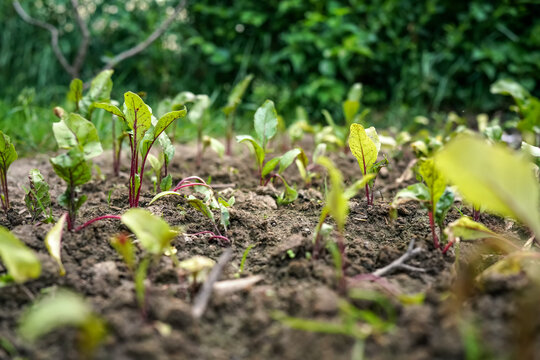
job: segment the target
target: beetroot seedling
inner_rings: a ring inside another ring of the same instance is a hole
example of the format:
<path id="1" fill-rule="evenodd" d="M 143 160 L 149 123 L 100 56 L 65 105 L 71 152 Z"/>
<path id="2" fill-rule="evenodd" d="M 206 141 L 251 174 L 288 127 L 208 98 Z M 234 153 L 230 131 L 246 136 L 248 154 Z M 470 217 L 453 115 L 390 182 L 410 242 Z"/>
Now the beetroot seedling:
<path id="1" fill-rule="evenodd" d="M 365 192 L 367 204 L 368 206 L 373 205 L 374 199 L 374 193 L 373 189 L 375 180 L 381 168 L 388 164 L 388 160 L 385 158 L 384 160 L 377 162 L 377 157 L 380 150 L 381 144 L 375 128 L 373 127 L 366 129 L 361 125 L 353 122 L 350 127 L 349 144 L 352 154 L 356 157 L 363 175 L 373 174 L 374 176 L 365 186 Z"/>
<path id="2" fill-rule="evenodd" d="M 346 189 L 343 183 L 343 175 L 327 157 L 320 157 L 317 162 L 322 166 L 326 168 L 330 179 L 331 189 L 326 195 L 325 204 L 321 212 L 320 218 L 314 234 L 314 259 L 318 257 L 321 248 L 322 236 L 321 232 L 326 218 L 330 215 L 335 220 L 337 229 L 337 247 L 339 251 L 341 269 L 338 273 L 338 286 L 341 292 L 345 292 L 346 288 L 346 284 L 344 276 L 344 269 L 347 262 L 345 252 L 345 226 L 349 211 L 349 201 L 367 182 L 373 178 L 374 174 L 369 174 Z"/>
<path id="3" fill-rule="evenodd" d="M 164 115 L 157 121 L 152 115 L 151 108 L 136 94 L 132 92 L 128 92 L 124 94 L 124 111 L 113 105 L 106 103 L 101 103 L 95 104 L 95 108 L 101 108 L 117 116 L 123 120 L 124 124 L 129 130 L 128 132 L 131 151 L 131 164 L 129 182 L 129 206 L 133 208 L 139 206 L 140 191 L 146 162 L 151 149 L 154 144 L 161 136 L 165 136 L 164 131 L 177 119 L 184 117 L 187 113 L 186 109 L 170 112 Z"/>
<path id="4" fill-rule="evenodd" d="M 205 199 L 200 199 L 192 195 L 185 197 L 187 203 L 204 216 L 210 220 L 214 231 L 204 231 L 194 234 L 189 234 L 189 236 L 194 236 L 206 234 L 211 235 L 211 239 L 216 239 L 225 244 L 230 244 L 231 242 L 226 236 L 228 226 L 230 225 L 230 217 L 229 208 L 234 205 L 235 199 L 232 197 L 226 200 L 221 197 L 216 197 L 212 188 L 205 181 L 198 177 L 193 176 L 180 181 L 172 191 L 165 191 L 158 194 L 151 200 L 150 204 L 164 196 L 171 195 L 184 196 L 178 192 L 179 190 L 189 187 L 193 188 L 197 192 L 203 195 Z M 219 211 L 219 222 L 225 231 L 222 233 L 219 228 L 213 211 Z"/>
<path id="5" fill-rule="evenodd" d="M 30 249 L 20 240 L 8 230 L 0 225 L 0 258 L 4 267 L 7 271 L 7 274 L 0 275 L 0 288 L 10 283 L 17 283 L 19 284 L 39 277 L 41 273 L 41 265 L 35 253 Z"/>
<path id="6" fill-rule="evenodd" d="M 297 148 L 290 150 L 284 154 L 273 158 L 269 160 L 265 160 L 268 153 L 267 146 L 269 141 L 276 135 L 278 123 L 278 117 L 275 109 L 274 104 L 271 100 L 266 100 L 264 104 L 257 109 L 254 118 L 254 125 L 257 135 L 257 139 L 247 135 L 240 135 L 236 137 L 238 143 L 250 143 L 253 149 L 258 170 L 259 180 L 260 185 L 266 185 L 272 180 L 276 178 L 280 180 L 285 187 L 284 192 L 278 196 L 278 202 L 281 204 L 287 204 L 293 202 L 297 197 L 297 193 L 295 189 L 289 186 L 283 177 L 283 173 L 297 158 L 302 161 L 305 168 L 307 165 L 307 158 L 301 148 Z M 277 173 L 272 171 L 279 165 Z"/>
<path id="7" fill-rule="evenodd" d="M 132 273 L 135 286 L 137 301 L 144 317 L 146 313 L 146 298 L 145 281 L 150 267 L 159 257 L 168 253 L 173 253 L 171 250 L 171 241 L 178 235 L 179 230 L 170 227 L 168 223 L 159 217 L 154 215 L 147 210 L 134 208 L 127 211 L 122 215 L 121 220 L 124 225 L 126 225 L 135 236 L 138 242 L 144 251 L 139 261 L 136 265 L 134 246 L 130 240 L 125 234 L 121 234 L 111 239 L 111 244 L 125 262 L 128 268 Z M 177 260 L 174 254 L 171 257 L 176 264 Z"/>
<path id="8" fill-rule="evenodd" d="M 8 187 L 7 180 L 7 172 L 10 166 L 18 157 L 17 153 L 9 137 L 0 131 L 0 182 L 1 192 L 0 197 L 3 210 L 7 211 L 10 207 Z"/>
<path id="9" fill-rule="evenodd" d="M 94 351 L 100 343 L 104 340 L 107 333 L 107 329 L 104 320 L 94 313 L 89 304 L 80 296 L 68 290 L 60 289 L 39 299 L 26 310 L 20 320 L 18 331 L 21 336 L 27 341 L 32 343 L 47 334 L 57 329 L 65 327 L 75 328 L 77 332 L 79 359 L 91 359 Z"/>
<path id="10" fill-rule="evenodd" d="M 429 223 L 432 235 L 433 243 L 436 249 L 440 248 L 439 236 L 436 235 L 435 225 L 439 225 L 439 231 L 441 238 L 444 227 L 444 220 L 448 211 L 454 203 L 454 194 L 452 190 L 446 186 L 446 180 L 437 169 L 433 159 L 424 159 L 419 163 L 418 171 L 424 182 L 411 185 L 406 188 L 399 191 L 395 196 L 390 208 L 390 216 L 394 219 L 397 215 L 397 209 L 400 204 L 410 201 L 417 201 L 428 211 Z"/>
<path id="11" fill-rule="evenodd" d="M 35 221 L 44 214 L 45 218 L 44 222 L 47 223 L 53 222 L 51 206 L 51 201 L 48 184 L 43 177 L 38 169 L 31 169 L 29 173 L 29 180 L 30 184 L 29 189 L 24 188 L 25 192 L 24 200 L 27 208 L 32 218 L 32 221 Z"/>
<path id="12" fill-rule="evenodd" d="M 54 135 L 59 147 L 70 151 L 50 159 L 52 165 L 54 170 L 59 177 L 65 181 L 67 186 L 66 190 L 58 199 L 59 204 L 67 208 L 68 212 L 68 229 L 71 230 L 74 225 L 78 210 L 87 199 L 86 195 L 79 196 L 79 191 L 78 187 L 90 181 L 91 175 L 92 164 L 90 159 L 98 155 L 103 151 L 99 139 L 97 131 L 94 125 L 89 121 L 77 114 L 72 113 L 68 115 L 64 113 L 58 113 L 61 117 L 61 121 L 53 124 L 53 129 Z"/>
<path id="13" fill-rule="evenodd" d="M 249 85 L 253 79 L 253 75 L 249 74 L 241 81 L 234 87 L 229 95 L 228 100 L 226 106 L 222 110 L 226 117 L 227 126 L 226 139 L 226 153 L 228 156 L 232 155 L 232 141 L 234 133 L 234 126 L 236 111 L 241 102 L 244 95 Z"/>

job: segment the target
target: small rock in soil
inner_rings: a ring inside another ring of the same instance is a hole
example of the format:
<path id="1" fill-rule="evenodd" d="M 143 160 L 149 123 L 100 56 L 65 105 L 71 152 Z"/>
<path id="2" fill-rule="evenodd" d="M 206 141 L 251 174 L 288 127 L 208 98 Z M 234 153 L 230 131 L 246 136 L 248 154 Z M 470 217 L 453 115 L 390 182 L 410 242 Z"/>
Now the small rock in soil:
<path id="1" fill-rule="evenodd" d="M 338 307 L 338 302 L 339 298 L 337 294 L 329 288 L 325 287 L 320 287 L 314 290 L 314 305 L 313 309 L 316 314 L 336 314 Z"/>

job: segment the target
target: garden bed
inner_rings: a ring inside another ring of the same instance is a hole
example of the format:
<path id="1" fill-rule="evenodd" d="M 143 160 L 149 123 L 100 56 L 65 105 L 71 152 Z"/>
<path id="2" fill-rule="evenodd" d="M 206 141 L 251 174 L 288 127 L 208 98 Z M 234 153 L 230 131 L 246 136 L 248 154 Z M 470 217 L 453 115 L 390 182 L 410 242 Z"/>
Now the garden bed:
<path id="1" fill-rule="evenodd" d="M 213 294 L 205 314 L 198 320 L 191 316 L 192 298 L 186 281 L 175 269 L 170 258 L 164 257 L 150 271 L 147 283 L 147 315 L 143 318 L 137 304 L 132 280 L 127 268 L 109 243 L 111 236 L 128 229 L 115 219 L 92 224 L 79 233 L 64 233 L 62 253 L 66 276 L 59 276 L 57 265 L 47 252 L 43 239 L 52 225 L 32 224 L 22 199 L 30 168 L 39 168 L 50 185 L 53 198 L 62 193 L 64 185 L 54 173 L 46 156 L 17 160 L 10 169 L 9 182 L 13 208 L 0 222 L 37 253 L 43 267 L 41 278 L 27 283 L 0 289 L 0 359 L 16 355 L 30 359 L 75 359 L 79 357 L 74 331 L 65 329 L 53 332 L 32 345 L 22 340 L 16 334 L 17 322 L 25 308 L 42 293 L 58 287 L 69 288 L 84 296 L 107 324 L 109 334 L 94 356 L 99 359 L 349 359 L 356 340 L 343 335 L 323 334 L 291 329 L 275 319 L 277 311 L 300 318 L 339 322 L 340 297 L 333 258 L 326 251 L 319 259 L 308 259 L 313 252 L 313 233 L 323 205 L 323 180 L 319 177 L 310 188 L 299 188 L 299 197 L 293 204 L 277 207 L 275 198 L 281 185 L 260 187 L 252 165 L 251 154 L 238 144 L 238 157 L 221 159 L 210 153 L 205 154 L 202 168 L 196 169 L 193 147 L 179 146 L 169 168 L 175 182 L 187 176 L 212 177 L 212 185 L 228 199 L 232 194 L 237 201 L 230 211 L 230 225 L 227 235 L 232 242 L 233 256 L 219 279 L 234 279 L 246 247 L 254 245 L 247 258 L 242 276 L 260 275 L 262 280 L 248 289 L 225 295 Z M 394 223 L 389 218 L 389 204 L 398 189 L 415 182 L 414 176 L 397 183 L 414 157 L 406 152 L 404 156 L 391 160 L 389 167 L 377 178 L 375 205 L 368 208 L 362 192 L 351 200 L 346 232 L 346 272 L 348 288 L 375 290 L 388 298 L 395 315 L 393 328 L 368 337 L 365 350 L 367 359 L 438 359 L 523 358 L 540 354 L 539 320 L 526 318 L 537 312 L 525 301 L 535 288 L 529 286 L 526 275 L 499 276 L 485 280 L 481 288 L 473 284 L 474 276 L 492 260 L 477 255 L 472 244 L 461 244 L 461 266 L 465 275 L 456 278 L 454 253 L 443 254 L 433 247 L 426 211 L 415 205 L 404 205 Z M 82 188 L 89 199 L 80 212 L 78 223 L 106 214 L 120 215 L 128 208 L 126 168 L 117 179 L 111 174 L 110 153 L 106 152 L 95 160 L 104 175 L 103 181 L 96 177 Z M 179 197 L 166 197 L 147 206 L 153 195 L 146 179 L 140 205 L 190 234 L 209 230 L 210 222 Z M 191 237 L 179 235 L 172 243 L 181 261 L 197 254 L 217 260 L 227 246 L 204 236 Z M 412 239 L 423 250 L 406 264 L 420 268 L 425 272 L 398 270 L 373 283 L 362 276 L 385 266 L 405 253 Z M 484 214 L 481 221 L 495 231 L 525 237 L 526 233 L 522 227 L 500 218 Z M 350 154 L 334 154 L 333 158 L 349 184 L 359 177 L 358 161 Z M 292 166 L 287 172 L 290 184 L 302 183 Z M 397 294 L 413 295 L 424 294 L 423 301 L 405 301 Z M 370 302 L 350 300 L 360 309 L 373 307 Z M 448 223 L 461 215 L 454 207 L 448 215 Z M 54 204 L 54 218 L 60 217 L 62 209 Z"/>

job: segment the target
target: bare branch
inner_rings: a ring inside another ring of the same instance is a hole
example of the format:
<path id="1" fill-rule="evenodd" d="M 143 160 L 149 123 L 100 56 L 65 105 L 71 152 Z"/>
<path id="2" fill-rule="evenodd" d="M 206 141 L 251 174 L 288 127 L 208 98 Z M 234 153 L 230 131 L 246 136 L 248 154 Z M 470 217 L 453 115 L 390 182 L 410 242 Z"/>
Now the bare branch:
<path id="1" fill-rule="evenodd" d="M 29 15 L 26 12 L 19 2 L 18 0 L 14 0 L 13 5 L 16 11 L 21 18 L 26 22 L 32 25 L 45 29 L 51 33 L 51 45 L 54 53 L 60 63 L 67 73 L 68 72 L 72 77 L 76 77 L 75 76 L 74 68 L 69 64 L 67 60 L 62 53 L 58 43 L 59 36 L 59 32 L 57 28 L 50 24 L 33 18 Z"/>
<path id="2" fill-rule="evenodd" d="M 83 64 L 85 60 L 89 45 L 90 41 L 90 33 L 88 29 L 87 25 L 80 15 L 78 7 L 79 5 L 77 0 L 71 0 L 71 4 L 73 8 L 75 19 L 81 32 L 82 40 L 72 67 L 75 75 L 74 77 L 79 77 L 80 71 Z"/>
<path id="3" fill-rule="evenodd" d="M 213 289 L 214 285 L 220 276 L 225 266 L 229 261 L 232 258 L 233 252 L 231 248 L 228 248 L 221 254 L 216 264 L 212 269 L 201 289 L 197 295 L 194 300 L 194 304 L 192 310 L 192 314 L 195 319 L 199 319 L 205 311 Z"/>
<path id="4" fill-rule="evenodd" d="M 405 262 L 414 257 L 424 250 L 421 248 L 414 248 L 415 240 L 413 239 L 410 243 L 408 249 L 405 254 L 398 258 L 388 265 L 375 271 L 371 274 L 377 277 L 381 277 L 386 275 L 396 269 L 403 269 L 411 271 L 425 272 L 425 269 L 415 267 L 405 264 Z"/>
<path id="5" fill-rule="evenodd" d="M 177 5 L 175 9 L 173 14 L 172 14 L 142 42 L 131 48 L 127 50 L 122 52 L 111 59 L 105 66 L 101 71 L 110 69 L 117 65 L 120 62 L 136 55 L 144 50 L 156 40 L 165 32 L 175 19 L 180 12 L 185 8 L 186 2 L 185 0 L 181 0 Z"/>

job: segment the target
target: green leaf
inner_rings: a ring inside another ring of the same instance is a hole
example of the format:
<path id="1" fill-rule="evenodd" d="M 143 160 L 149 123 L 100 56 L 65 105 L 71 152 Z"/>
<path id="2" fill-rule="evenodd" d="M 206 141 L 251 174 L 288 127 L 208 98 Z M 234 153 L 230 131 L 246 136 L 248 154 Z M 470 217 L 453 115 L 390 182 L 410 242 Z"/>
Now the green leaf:
<path id="1" fill-rule="evenodd" d="M 212 220 L 214 219 L 214 216 L 212 212 L 206 204 L 206 203 L 201 200 L 190 195 L 187 200 L 189 205 L 190 205 L 195 209 L 203 214 L 203 215 Z"/>
<path id="2" fill-rule="evenodd" d="M 199 124 L 204 120 L 204 116 L 211 103 L 210 98 L 206 95 L 197 95 L 194 100 L 194 105 L 190 108 L 188 117 L 190 122 L 195 125 Z"/>
<path id="3" fill-rule="evenodd" d="M 16 283 L 22 283 L 28 280 L 38 278 L 41 272 L 41 265 L 35 253 L 7 229 L 1 226 L 0 227 L 0 257 L 8 273 Z"/>
<path id="4" fill-rule="evenodd" d="M 79 103 L 79 102 L 82 98 L 83 92 L 83 84 L 82 80 L 76 78 L 72 80 L 70 84 L 70 88 L 67 96 L 68 100 L 76 104 L 77 108 Z"/>
<path id="5" fill-rule="evenodd" d="M 168 165 L 169 164 L 170 164 L 175 154 L 175 147 L 172 143 L 168 135 L 164 132 L 162 132 L 162 133 L 158 138 L 158 142 L 161 148 L 162 148 L 163 154 Z"/>
<path id="6" fill-rule="evenodd" d="M 447 186 L 444 192 L 437 203 L 435 210 L 435 221 L 439 226 L 442 230 L 444 227 L 444 221 L 447 214 L 453 205 L 454 201 L 454 192 Z"/>
<path id="7" fill-rule="evenodd" d="M 56 174 L 65 181 L 72 187 L 83 185 L 91 180 L 91 165 L 85 158 L 83 153 L 75 148 L 66 153 L 50 159 L 50 161 Z"/>
<path id="8" fill-rule="evenodd" d="M 177 119 L 185 117 L 187 113 L 187 109 L 185 107 L 182 109 L 177 111 L 173 111 L 166 114 L 161 117 L 158 121 L 154 128 L 154 139 L 160 135 L 171 123 Z"/>
<path id="9" fill-rule="evenodd" d="M 172 186 L 172 176 L 173 175 L 169 174 L 166 176 L 162 178 L 160 185 L 160 190 L 163 191 L 168 191 Z"/>
<path id="10" fill-rule="evenodd" d="M 145 134 L 152 124 L 152 119 L 151 121 L 152 113 L 150 107 L 144 103 L 144 101 L 136 94 L 132 92 L 126 92 L 124 95 L 125 102 L 124 103 L 124 109 L 125 119 L 129 128 L 133 131 L 134 140 L 136 140 L 134 145 L 138 146 Z"/>
<path id="11" fill-rule="evenodd" d="M 298 197 L 298 192 L 294 188 L 289 186 L 286 181 L 283 180 L 283 184 L 285 187 L 284 191 L 280 194 L 279 194 L 277 199 L 276 201 L 278 205 L 286 205 L 294 202 Z"/>
<path id="12" fill-rule="evenodd" d="M 357 194 L 359 190 L 360 190 L 373 179 L 376 177 L 376 174 L 371 173 L 373 174 L 368 174 L 363 177 L 362 179 L 358 180 L 346 189 L 344 191 L 344 196 L 349 200 Z"/>
<path id="13" fill-rule="evenodd" d="M 158 158 L 151 154 L 149 154 L 147 158 L 147 159 L 151 166 L 154 172 L 158 173 L 160 172 L 163 165 L 163 162 L 160 162 Z"/>
<path id="14" fill-rule="evenodd" d="M 145 308 L 145 295 L 146 294 L 145 283 L 144 283 L 147 276 L 148 270 L 150 263 L 150 258 L 144 258 L 140 263 L 135 273 L 134 280 L 135 289 L 137 301 L 140 308 Z"/>
<path id="15" fill-rule="evenodd" d="M 380 151 L 381 147 L 381 141 L 378 134 L 377 133 L 375 127 L 372 126 L 366 129 L 365 130 L 365 131 L 368 137 L 372 140 L 376 147 L 377 153 Z"/>
<path id="16" fill-rule="evenodd" d="M 271 172 L 272 172 L 277 165 L 280 161 L 281 157 L 276 157 L 274 158 L 273 158 L 267 162 L 265 164 L 263 168 L 261 173 L 261 177 L 264 178 Z"/>
<path id="17" fill-rule="evenodd" d="M 427 187 L 430 193 L 430 198 L 432 209 L 436 209 L 438 200 L 442 195 L 446 188 L 446 180 L 440 171 L 439 172 L 435 165 L 435 162 L 433 158 L 423 159 L 420 163 L 418 171 Z"/>
<path id="18" fill-rule="evenodd" d="M 95 108 L 99 108 L 104 110 L 118 117 L 123 120 L 125 120 L 125 116 L 123 112 L 116 106 L 109 103 L 95 103 L 93 105 Z"/>
<path id="19" fill-rule="evenodd" d="M 375 144 L 372 139 L 368 136 L 363 126 L 359 124 L 351 124 L 350 128 L 349 145 L 352 153 L 356 158 L 359 164 L 363 174 L 366 175 L 369 168 L 376 162 L 378 153 L 377 148 Z"/>
<path id="20" fill-rule="evenodd" d="M 281 174 L 293 163 L 296 158 L 300 156 L 303 152 L 303 150 L 299 148 L 295 148 L 290 150 L 284 154 L 280 157 L 278 174 Z"/>
<path id="21" fill-rule="evenodd" d="M 211 137 L 205 135 L 204 137 L 203 135 L 203 148 L 205 149 L 209 147 L 220 156 L 221 159 L 223 157 L 225 152 L 225 148 L 222 142 L 215 138 Z"/>
<path id="22" fill-rule="evenodd" d="M 89 112 L 92 105 L 97 102 L 108 102 L 110 98 L 110 94 L 112 90 L 113 83 L 111 79 L 112 73 L 113 75 L 113 70 L 104 70 L 97 75 L 92 81 L 88 92 L 82 99 L 80 103 L 80 111 L 83 116 L 87 116 Z"/>
<path id="23" fill-rule="evenodd" d="M 234 87 L 230 94 L 228 98 L 227 104 L 223 110 L 227 116 L 234 112 L 238 106 L 241 102 L 244 94 L 253 78 L 253 74 L 249 74 L 240 82 Z"/>
<path id="24" fill-rule="evenodd" d="M 26 191 L 25 197 L 24 198 L 26 206 L 33 218 L 33 219 L 37 219 L 46 209 L 50 207 L 51 201 L 49 190 L 49 186 L 42 175 L 38 169 L 31 169 L 29 173 L 30 189 Z"/>
<path id="25" fill-rule="evenodd" d="M 273 101 L 269 100 L 266 100 L 261 107 L 259 107 L 255 113 L 254 120 L 254 124 L 255 130 L 262 145 L 262 149 L 266 149 L 267 142 L 273 137 L 274 137 L 277 131 L 278 119 L 277 113 L 275 109 Z"/>
<path id="26" fill-rule="evenodd" d="M 164 191 L 155 195 L 153 199 L 149 202 L 148 206 L 152 205 L 153 203 L 162 197 L 167 196 L 165 195 L 170 195 L 183 196 L 183 195 L 177 192 L 173 191 Z"/>
<path id="27" fill-rule="evenodd" d="M 92 101 L 92 102 L 108 100 L 110 99 L 110 94 L 112 90 L 113 83 L 111 77 L 114 71 L 112 70 L 103 70 L 92 80 L 88 94 Z"/>
<path id="28" fill-rule="evenodd" d="M 178 231 L 171 229 L 168 223 L 161 218 L 144 209 L 136 208 L 131 208 L 121 216 L 121 220 L 135 235 L 145 250 L 152 254 L 159 255 L 169 248 L 171 240 L 177 236 Z"/>
<path id="29" fill-rule="evenodd" d="M 426 205 L 430 200 L 430 194 L 429 190 L 425 184 L 421 183 L 416 183 L 398 191 L 393 200 L 390 207 L 390 217 L 394 219 L 397 217 L 397 208 L 402 204 L 411 201 L 418 201 L 422 206 L 426 207 Z"/>
<path id="30" fill-rule="evenodd" d="M 0 130 L 0 173 L 7 174 L 7 171 L 10 166 L 18 157 L 17 153 L 14 146 L 11 142 L 10 137 L 6 135 Z"/>
<path id="31" fill-rule="evenodd" d="M 91 308 L 82 297 L 70 291 L 61 289 L 39 300 L 28 309 L 24 313 L 19 324 L 18 332 L 24 339 L 33 342 L 44 335 L 62 327 L 75 327 L 84 331 L 85 327 L 89 323 L 93 324 L 94 330 L 100 329 L 102 330 L 94 333 L 97 337 L 96 339 L 90 339 L 86 338 L 86 343 L 97 343 L 105 336 L 105 327 L 103 321 L 98 318 L 93 312 Z"/>
<path id="32" fill-rule="evenodd" d="M 62 236 L 63 229 L 67 218 L 67 214 L 63 214 L 55 226 L 52 227 L 50 231 L 46 235 L 45 240 L 45 244 L 48 251 L 51 256 L 57 263 L 59 267 L 60 275 L 63 276 L 66 274 L 65 269 L 61 260 Z"/>
<path id="33" fill-rule="evenodd" d="M 340 171 L 335 166 L 329 158 L 320 156 L 317 163 L 326 168 L 330 177 L 331 189 L 327 194 L 325 207 L 329 209 L 330 214 L 334 219 L 340 232 L 344 230 L 346 221 L 349 211 L 348 199 L 344 196 L 343 177 Z"/>
<path id="34" fill-rule="evenodd" d="M 463 196 L 469 203 L 478 204 L 487 210 L 500 215 L 513 217 L 530 227 L 538 238 L 540 238 L 540 202 L 538 183 L 532 171 L 531 164 L 523 158 L 502 145 L 498 144 L 490 145 L 481 139 L 466 136 L 453 139 L 435 156 L 436 165 L 439 169 L 458 189 Z"/>
<path id="35" fill-rule="evenodd" d="M 474 221 L 467 217 L 462 217 L 448 225 L 444 231 L 448 237 L 449 241 L 455 241 L 456 237 L 462 240 L 475 240 L 489 238 L 500 238 L 500 236 L 482 224 Z"/>
<path id="36" fill-rule="evenodd" d="M 99 138 L 97 130 L 92 122 L 88 121 L 78 114 L 72 113 L 59 122 L 53 124 L 53 132 L 59 147 L 65 149 L 70 149 L 78 147 L 83 151 L 86 159 L 92 158 L 102 153 L 103 151 Z"/>
<path id="37" fill-rule="evenodd" d="M 345 100 L 342 105 L 345 118 L 347 124 L 351 124 L 353 122 L 355 115 L 356 115 L 360 108 L 360 104 L 358 101 L 350 100 Z"/>
<path id="38" fill-rule="evenodd" d="M 125 263 L 130 270 L 133 271 L 135 267 L 135 248 L 133 244 L 129 238 L 127 234 L 123 233 L 112 237 L 110 241 L 111 245 L 117 252 L 122 258 Z"/>
<path id="39" fill-rule="evenodd" d="M 220 214 L 220 223 L 224 228 L 226 232 L 228 230 L 227 229 L 230 224 L 230 213 L 228 208 L 231 206 L 221 198 L 218 199 L 219 204 Z"/>
<path id="40" fill-rule="evenodd" d="M 530 96 L 529 92 L 518 83 L 512 80 L 506 79 L 499 80 L 491 86 L 490 90 L 492 94 L 496 94 L 507 95 L 511 96 L 517 101 L 523 101 Z"/>
<path id="41" fill-rule="evenodd" d="M 521 146 L 521 150 L 530 156 L 534 158 L 539 158 L 540 156 L 540 147 L 537 147 L 529 144 L 523 141 L 522 140 Z"/>
<path id="42" fill-rule="evenodd" d="M 362 97 L 363 91 L 363 87 L 361 83 L 356 83 L 351 86 L 347 96 L 347 100 L 352 101 L 360 102 Z"/>
<path id="43" fill-rule="evenodd" d="M 265 158 L 265 152 L 263 149 L 256 140 L 252 137 L 248 135 L 240 135 L 235 137 L 238 143 L 249 142 L 253 147 L 259 168 L 261 168 Z"/>

